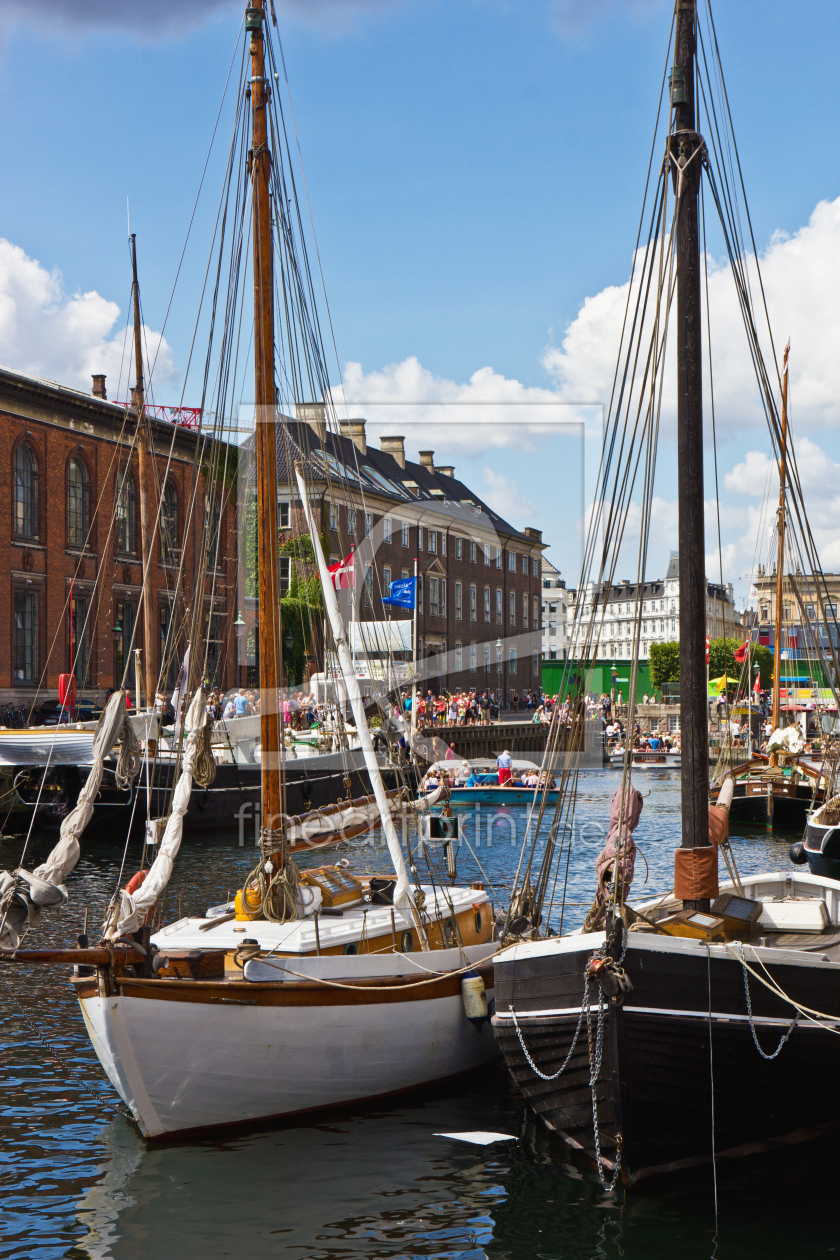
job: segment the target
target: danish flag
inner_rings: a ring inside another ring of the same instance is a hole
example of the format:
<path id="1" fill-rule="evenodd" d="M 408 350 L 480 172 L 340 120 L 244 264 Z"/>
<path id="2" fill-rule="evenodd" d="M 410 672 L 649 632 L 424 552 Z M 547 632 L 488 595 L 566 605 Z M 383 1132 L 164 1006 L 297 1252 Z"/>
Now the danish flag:
<path id="1" fill-rule="evenodd" d="M 354 586 L 354 553 L 352 549 L 348 556 L 343 560 L 329 567 L 333 587 L 337 590 L 342 589 L 348 589 Z"/>
<path id="2" fill-rule="evenodd" d="M 705 659 L 707 666 L 709 663 L 709 658 L 710 640 L 708 634 L 706 637 L 706 654 Z"/>

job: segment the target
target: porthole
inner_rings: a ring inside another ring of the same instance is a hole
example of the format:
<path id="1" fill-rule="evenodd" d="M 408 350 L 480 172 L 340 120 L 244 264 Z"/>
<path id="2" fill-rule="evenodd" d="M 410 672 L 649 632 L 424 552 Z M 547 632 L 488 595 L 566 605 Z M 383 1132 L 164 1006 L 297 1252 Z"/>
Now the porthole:
<path id="1" fill-rule="evenodd" d="M 414 942 L 413 933 L 410 931 L 406 931 L 402 933 L 401 942 L 401 951 L 404 953 L 412 952 L 414 948 Z"/>
<path id="2" fill-rule="evenodd" d="M 358 946 L 356 942 L 352 942 L 345 945 L 343 952 L 346 955 L 356 955 L 358 952 Z"/>
<path id="3" fill-rule="evenodd" d="M 482 927 L 482 916 L 481 911 L 475 911 L 475 929 L 477 934 L 480 934 Z"/>

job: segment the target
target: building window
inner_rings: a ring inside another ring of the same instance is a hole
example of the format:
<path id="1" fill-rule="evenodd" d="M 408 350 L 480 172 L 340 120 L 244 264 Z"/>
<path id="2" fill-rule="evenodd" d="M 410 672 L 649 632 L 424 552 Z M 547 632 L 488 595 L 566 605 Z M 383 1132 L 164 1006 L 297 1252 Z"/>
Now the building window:
<path id="1" fill-rule="evenodd" d="M 540 671 L 539 668 L 539 656 L 538 652 L 534 652 L 533 655 L 532 667 L 532 671 L 534 676 L 539 676 Z"/>
<path id="2" fill-rule="evenodd" d="M 501 588 L 496 588 L 496 624 L 500 625 L 503 624 L 503 593 Z"/>
<path id="3" fill-rule="evenodd" d="M 409 524 L 403 521 L 401 524 L 401 545 L 405 547 L 409 547 Z"/>
<path id="4" fill-rule="evenodd" d="M 168 603 L 159 604 L 160 645 L 161 675 L 164 686 L 168 689 L 174 688 L 181 666 L 181 647 L 177 627 L 172 626 L 173 616 L 172 605 Z M 126 641 L 126 651 L 129 645 Z"/>
<path id="5" fill-rule="evenodd" d="M 348 533 L 350 537 L 355 537 L 357 520 L 357 513 L 355 507 L 347 507 L 347 523 Z"/>
<path id="6" fill-rule="evenodd" d="M 137 610 L 137 605 L 118 601 L 115 605 L 114 638 L 115 652 L 114 685 L 121 688 L 124 679 L 126 687 L 133 690 L 136 685 L 134 667 L 133 641 Z"/>
<path id="7" fill-rule="evenodd" d="M 18 685 L 34 684 L 37 678 L 38 666 L 38 596 L 36 592 L 24 591 L 14 591 L 14 682 Z"/>
<path id="8" fill-rule="evenodd" d="M 486 642 L 483 646 L 483 663 L 485 675 L 489 674 L 490 664 L 490 645 Z"/>
<path id="9" fill-rule="evenodd" d="M 371 513 L 365 513 L 364 520 L 364 537 L 368 537 L 371 535 L 373 527 L 373 517 Z"/>
<path id="10" fill-rule="evenodd" d="M 470 541 L 470 560 L 472 563 L 476 563 L 477 555 L 477 546 L 475 541 Z"/>
<path id="11" fill-rule="evenodd" d="M 509 571 L 515 573 L 516 571 L 516 553 L 512 551 L 508 551 L 508 563 Z"/>
<path id="12" fill-rule="evenodd" d="M 525 554 L 522 557 L 522 572 L 523 576 L 528 576 L 528 558 Z"/>
<path id="13" fill-rule="evenodd" d="M 788 603 L 783 603 L 783 620 L 788 621 L 792 620 L 792 605 Z"/>
<path id="14" fill-rule="evenodd" d="M 116 550 L 120 553 L 132 555 L 136 554 L 136 496 L 134 480 L 129 472 L 123 471 L 120 475 L 117 493 L 116 506 L 115 534 Z"/>
<path id="15" fill-rule="evenodd" d="M 509 609 L 510 625 L 515 627 L 516 623 L 516 595 L 514 591 L 509 591 Z"/>
<path id="16" fill-rule="evenodd" d="M 463 540 L 459 537 L 455 537 L 455 558 L 461 561 L 463 554 Z"/>
<path id="17" fill-rule="evenodd" d="M 391 573 L 391 569 L 388 565 L 383 568 L 383 597 L 390 595 Z"/>
<path id="18" fill-rule="evenodd" d="M 511 648 L 509 652 L 509 674 L 514 676 L 517 672 L 517 651 L 515 648 Z"/>
<path id="19" fill-rule="evenodd" d="M 423 550 L 423 527 L 418 525 L 418 550 L 421 551 Z"/>
<path id="20" fill-rule="evenodd" d="M 470 584 L 470 622 L 477 622 L 477 586 L 474 584 Z"/>
<path id="21" fill-rule="evenodd" d="M 447 645 L 446 641 L 442 641 L 440 653 L 440 665 L 441 673 L 445 675 L 448 673 Z"/>
<path id="22" fill-rule="evenodd" d="M 502 569 L 502 551 L 501 547 L 496 547 L 495 552 L 495 564 L 497 569 Z"/>
<path id="23" fill-rule="evenodd" d="M 439 593 L 439 583 L 438 579 L 434 577 L 429 577 L 429 609 L 430 615 L 435 616 L 439 615 L 438 603 Z"/>
<path id="24" fill-rule="evenodd" d="M 463 668 L 462 642 L 460 640 L 456 640 L 454 647 L 454 671 L 459 674 Z"/>
<path id="25" fill-rule="evenodd" d="M 437 551 L 437 532 L 429 529 L 428 534 L 428 551 L 434 555 Z"/>
<path id="26" fill-rule="evenodd" d="M 278 528 L 282 530 L 289 530 L 290 526 L 290 505 L 288 501 L 278 501 Z"/>
<path id="27" fill-rule="evenodd" d="M 491 620 L 491 590 L 489 586 L 484 586 L 484 621 L 488 624 Z"/>
<path id="28" fill-rule="evenodd" d="M 89 480 L 86 466 L 83 460 L 74 456 L 67 465 L 67 546 L 80 548 L 85 546 L 89 523 Z"/>
<path id="29" fill-rule="evenodd" d="M 392 541 L 392 525 L 391 518 L 385 517 L 383 520 L 383 542 L 390 545 Z"/>
<path id="30" fill-rule="evenodd" d="M 178 504 L 178 494 L 174 483 L 170 477 L 166 481 L 162 497 L 160 519 L 161 545 L 161 554 L 164 561 L 173 562 L 177 561 L 179 553 Z"/>
<path id="31" fill-rule="evenodd" d="M 28 443 L 22 442 L 16 449 L 14 459 L 15 500 L 14 507 L 14 531 L 17 536 L 35 539 L 38 535 L 38 467 L 35 455 Z"/>
<path id="32" fill-rule="evenodd" d="M 80 687 L 92 685 L 88 675 L 90 660 L 91 626 L 89 622 L 90 599 L 86 596 L 74 595 L 70 606 L 68 620 L 68 671 L 74 674 Z"/>
<path id="33" fill-rule="evenodd" d="M 205 512 L 207 528 L 206 551 L 208 563 L 211 570 L 219 567 L 221 534 L 221 519 L 222 513 L 221 502 L 218 496 L 214 494 L 207 497 Z"/>
<path id="34" fill-rule="evenodd" d="M 291 582 L 291 557 L 287 556 L 278 556 L 279 582 L 279 590 L 281 599 L 289 593 Z"/>
<path id="35" fill-rule="evenodd" d="M 484 558 L 484 562 L 485 566 L 490 566 L 490 549 L 489 544 L 484 544 L 483 547 Z"/>
<path id="36" fill-rule="evenodd" d="M 523 592 L 522 599 L 522 624 L 523 628 L 528 628 L 528 594 Z"/>
<path id="37" fill-rule="evenodd" d="M 443 531 L 441 531 L 440 536 L 440 554 L 445 557 L 447 553 L 446 533 Z"/>
<path id="38" fill-rule="evenodd" d="M 469 646 L 469 666 L 470 672 L 475 672 L 477 667 L 477 650 L 475 642 L 471 642 Z"/>
<path id="39" fill-rule="evenodd" d="M 365 606 L 372 609 L 373 597 L 373 570 L 371 565 L 365 566 L 364 592 Z"/>
<path id="40" fill-rule="evenodd" d="M 339 529 L 338 516 L 338 510 L 336 505 L 332 501 L 329 504 L 329 529 L 336 531 Z"/>
<path id="41" fill-rule="evenodd" d="M 423 577 L 421 573 L 417 578 L 417 608 L 419 612 L 423 612 Z"/>
<path id="42" fill-rule="evenodd" d="M 534 596 L 532 601 L 533 619 L 533 626 L 537 628 L 539 621 L 539 600 L 537 596 Z"/>
<path id="43" fill-rule="evenodd" d="M 532 577 L 539 577 L 539 560 L 536 556 L 532 560 Z"/>
<path id="44" fill-rule="evenodd" d="M 455 582 L 455 617 L 458 621 L 462 619 L 462 582 Z"/>

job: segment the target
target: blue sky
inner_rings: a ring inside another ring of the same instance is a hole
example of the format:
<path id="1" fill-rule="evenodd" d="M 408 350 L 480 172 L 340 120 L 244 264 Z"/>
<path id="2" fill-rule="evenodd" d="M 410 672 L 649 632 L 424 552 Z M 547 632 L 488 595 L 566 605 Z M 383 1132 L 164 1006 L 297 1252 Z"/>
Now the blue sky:
<path id="1" fill-rule="evenodd" d="M 290 0 L 277 6 L 339 352 L 361 391 L 381 398 L 402 378 L 390 367 L 415 360 L 432 395 L 449 398 L 483 368 L 524 389 L 603 398 L 603 371 L 563 339 L 579 328 L 584 302 L 627 280 L 672 8 L 668 0 L 401 0 Z M 126 196 L 138 238 L 145 317 L 151 330 L 161 328 L 239 24 L 240 7 L 193 0 L 178 5 L 124 0 L 0 0 L 3 69 L 0 81 L 0 235 L 17 251 L 0 260 L 0 291 L 31 307 L 11 330 L 0 312 L 0 362 L 82 384 L 98 344 L 114 338 L 126 317 L 130 278 L 126 242 Z M 840 24 L 837 0 L 806 0 L 794 9 L 778 0 L 742 0 L 715 11 L 759 252 L 786 233 L 796 244 L 819 204 L 840 197 L 840 125 L 835 101 Z M 222 149 L 211 169 L 165 334 L 171 352 L 156 393 L 162 402 L 176 398 L 187 357 Z M 728 576 L 740 576 L 749 551 L 751 481 L 736 471 L 750 453 L 769 449 L 760 427 L 726 424 L 720 452 L 732 541 Z M 564 552 L 571 526 L 550 489 L 563 461 L 506 459 L 497 453 L 487 458 L 492 476 L 516 474 L 519 497 L 535 507 L 561 567 L 570 571 L 579 550 Z M 822 396 L 803 417 L 802 432 L 817 448 L 811 463 L 840 461 L 836 413 Z M 57 336 L 44 335 L 42 315 L 81 310 L 93 332 L 77 347 L 69 315 Z M 832 532 L 830 491 L 825 487 L 825 560 L 840 567 L 840 529 Z M 840 238 L 833 219 L 802 242 L 821 254 Z M 666 431 L 663 447 L 663 505 L 670 503 L 673 454 Z M 819 319 L 840 327 L 828 271 Z M 458 462 L 458 449 L 441 452 L 441 462 Z M 661 553 L 674 543 L 662 526 Z M 74 294 L 98 295 L 79 306 Z"/>

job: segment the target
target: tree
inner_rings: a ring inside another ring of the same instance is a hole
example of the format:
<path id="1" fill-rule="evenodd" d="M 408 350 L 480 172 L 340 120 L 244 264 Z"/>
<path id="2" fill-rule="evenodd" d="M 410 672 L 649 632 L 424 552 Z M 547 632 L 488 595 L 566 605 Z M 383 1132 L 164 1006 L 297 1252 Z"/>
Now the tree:
<path id="1" fill-rule="evenodd" d="M 754 681 L 754 666 L 758 663 L 761 688 L 767 689 L 771 686 L 774 663 L 773 654 L 767 647 L 756 643 L 749 643 L 749 671 L 747 672 L 746 660 L 742 665 L 735 660 L 735 651 L 743 645 L 744 640 L 717 638 L 710 641 L 709 650 L 709 677 L 714 678 L 726 674 L 731 685 L 740 685 L 740 690 L 744 693 L 752 688 Z"/>
<path id="2" fill-rule="evenodd" d="M 651 643 L 649 654 L 649 666 L 651 682 L 654 691 L 661 691 L 663 684 L 679 682 L 680 672 L 679 649 L 679 641 L 670 641 L 663 643 Z"/>

